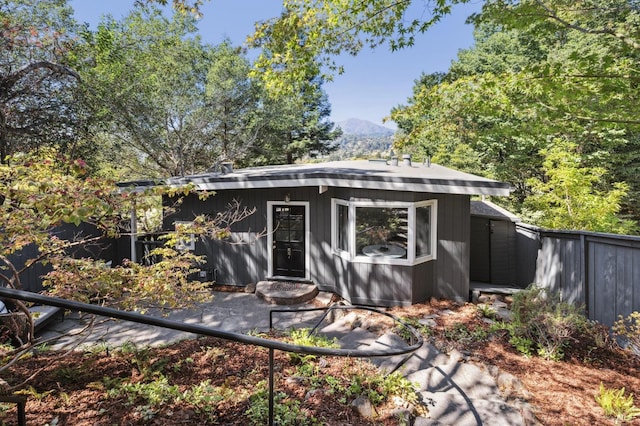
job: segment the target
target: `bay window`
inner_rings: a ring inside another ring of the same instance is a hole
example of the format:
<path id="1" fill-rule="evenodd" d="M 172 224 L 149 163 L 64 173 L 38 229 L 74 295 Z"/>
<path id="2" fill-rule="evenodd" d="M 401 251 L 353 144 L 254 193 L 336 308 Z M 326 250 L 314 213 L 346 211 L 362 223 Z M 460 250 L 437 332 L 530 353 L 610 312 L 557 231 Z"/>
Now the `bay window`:
<path id="1" fill-rule="evenodd" d="M 436 227 L 436 200 L 432 200 L 413 203 L 407 202 L 386 202 L 367 200 L 348 200 L 332 199 L 332 246 L 334 253 L 353 261 L 367 263 L 412 264 L 435 259 Z"/>

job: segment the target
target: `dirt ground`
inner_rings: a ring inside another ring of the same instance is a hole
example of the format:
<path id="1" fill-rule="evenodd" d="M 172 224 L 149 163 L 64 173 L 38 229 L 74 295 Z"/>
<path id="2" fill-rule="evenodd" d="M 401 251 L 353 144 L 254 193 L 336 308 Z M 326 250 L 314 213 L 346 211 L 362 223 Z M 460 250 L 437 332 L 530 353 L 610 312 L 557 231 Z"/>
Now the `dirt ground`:
<path id="1" fill-rule="evenodd" d="M 102 347 L 87 353 L 78 352 L 62 357 L 58 353 L 47 351 L 24 359 L 1 377 L 11 384 L 19 383 L 37 370 L 43 369 L 24 389 L 29 398 L 26 408 L 28 425 L 126 425 L 209 424 L 242 425 L 248 424 L 246 412 L 254 403 L 248 397 L 268 375 L 268 350 L 210 338 L 204 338 L 180 342 L 164 348 L 126 352 Z M 495 366 L 518 377 L 525 386 L 538 421 L 545 425 L 600 425 L 615 424 L 613 420 L 605 417 L 594 398 L 601 383 L 610 388 L 624 388 L 635 396 L 635 405 L 640 407 L 640 360 L 611 344 L 599 347 L 587 336 L 580 337 L 565 350 L 565 360 L 560 362 L 546 361 L 537 357 L 527 358 L 517 353 L 508 342 L 506 336 L 498 333 L 483 339 L 453 339 L 446 331 L 463 324 L 467 329 L 488 328 L 474 304 L 458 305 L 441 300 L 432 303 L 392 309 L 393 314 L 407 318 L 418 318 L 447 311 L 447 315 L 438 316 L 428 338 L 439 348 L 460 350 L 472 362 Z M 305 415 L 328 425 L 395 425 L 399 420 L 392 414 L 394 407 L 390 401 L 378 407 L 378 417 L 374 420 L 360 419 L 341 395 L 325 390 L 309 393 L 309 383 L 291 380 L 295 367 L 287 354 L 276 352 L 276 390 L 286 394 L 285 400 L 298 401 Z M 139 383 L 153 373 L 149 368 L 160 365 L 170 385 L 182 391 L 207 379 L 210 385 L 227 391 L 228 397 L 214 403 L 215 412 L 208 412 L 187 402 L 165 404 L 153 409 L 134 399 L 109 394 L 106 383 L 117 381 Z M 354 375 L 373 374 L 374 368 L 367 362 L 355 359 L 331 358 L 320 363 L 319 374 L 339 378 L 347 383 Z M 2 425 L 16 425 L 16 409 L 6 407 L 0 411 Z M 640 425 L 640 419 L 636 419 L 633 425 Z"/>

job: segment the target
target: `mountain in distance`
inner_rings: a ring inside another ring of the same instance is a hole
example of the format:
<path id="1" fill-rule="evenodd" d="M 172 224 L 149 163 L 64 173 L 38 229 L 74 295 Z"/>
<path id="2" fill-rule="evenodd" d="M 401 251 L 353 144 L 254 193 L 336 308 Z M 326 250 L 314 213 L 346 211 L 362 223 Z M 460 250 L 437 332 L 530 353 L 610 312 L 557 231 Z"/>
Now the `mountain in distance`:
<path id="1" fill-rule="evenodd" d="M 343 135 L 336 140 L 336 149 L 325 157 L 326 160 L 345 160 L 354 159 L 385 158 L 390 156 L 395 131 L 386 127 L 378 125 L 366 120 L 352 118 L 335 124 L 343 130 Z"/>
<path id="2" fill-rule="evenodd" d="M 393 135 L 395 131 L 386 127 L 374 123 L 369 121 L 356 118 L 350 118 L 346 120 L 336 123 L 336 127 L 340 127 L 343 131 L 343 135 L 375 136 L 388 136 Z"/>

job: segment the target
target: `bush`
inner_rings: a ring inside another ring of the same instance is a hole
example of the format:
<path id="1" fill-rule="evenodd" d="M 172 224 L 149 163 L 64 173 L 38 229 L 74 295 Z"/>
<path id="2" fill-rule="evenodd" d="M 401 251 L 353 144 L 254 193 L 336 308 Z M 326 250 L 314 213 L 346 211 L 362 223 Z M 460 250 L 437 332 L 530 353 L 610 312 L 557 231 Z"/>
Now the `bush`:
<path id="1" fill-rule="evenodd" d="M 618 321 L 615 322 L 612 328 L 615 334 L 621 337 L 626 341 L 628 350 L 629 349 L 635 354 L 640 356 L 640 312 L 635 311 L 631 313 L 627 318 L 620 316 Z"/>
<path id="2" fill-rule="evenodd" d="M 633 419 L 640 416 L 640 408 L 634 407 L 634 399 L 632 395 L 625 396 L 625 388 L 619 389 L 607 389 L 601 382 L 599 392 L 595 397 L 596 402 L 598 402 L 602 408 L 606 416 L 613 417 L 616 421 L 616 425 L 620 422 L 628 422 L 633 421 Z"/>
<path id="3" fill-rule="evenodd" d="M 560 300 L 558 296 L 550 293 L 545 289 L 532 285 L 527 289 L 514 295 L 514 300 L 512 306 L 513 322 L 508 328 L 510 335 L 510 342 L 522 353 L 528 356 L 535 353 L 546 359 L 558 361 L 564 358 L 564 349 L 575 337 L 578 333 L 589 329 L 588 321 L 582 310 Z"/>

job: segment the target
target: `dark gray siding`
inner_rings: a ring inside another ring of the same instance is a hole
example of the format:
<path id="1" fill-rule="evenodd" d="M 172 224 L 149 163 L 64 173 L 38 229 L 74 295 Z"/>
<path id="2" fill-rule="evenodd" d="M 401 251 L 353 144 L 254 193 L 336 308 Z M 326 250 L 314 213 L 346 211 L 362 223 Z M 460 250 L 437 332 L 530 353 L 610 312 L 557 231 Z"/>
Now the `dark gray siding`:
<path id="1" fill-rule="evenodd" d="M 321 194 L 318 187 L 293 188 L 254 189 L 239 191 L 220 191 L 203 203 L 195 196 L 188 196 L 178 212 L 168 219 L 164 226 L 171 227 L 174 220 L 189 220 L 198 214 L 213 214 L 223 209 L 235 199 L 248 208 L 256 207 L 256 212 L 244 221 L 233 225 L 233 244 L 227 241 L 198 242 L 196 252 L 207 255 L 208 262 L 206 267 L 214 276 L 217 282 L 222 284 L 243 285 L 265 279 L 268 274 L 267 236 L 256 239 L 257 235 L 267 230 L 267 201 L 282 201 L 288 193 L 291 201 L 309 201 L 309 277 L 323 290 L 336 292 L 353 303 L 388 306 L 422 302 L 433 296 L 466 300 L 468 296 L 469 230 L 469 196 L 422 194 L 407 192 L 366 190 L 343 188 L 330 188 Z M 414 266 L 377 264 L 350 262 L 332 253 L 331 246 L 331 198 L 348 199 L 362 199 L 412 202 L 436 198 L 438 202 L 438 236 L 437 259 Z"/>
<path id="2" fill-rule="evenodd" d="M 436 279 L 433 296 L 460 301 L 467 301 L 469 296 L 469 273 L 470 251 L 469 247 L 470 233 L 470 196 L 458 195 L 438 195 L 438 249 L 435 275 Z"/>
<path id="3" fill-rule="evenodd" d="M 115 265 L 119 265 L 123 258 L 129 255 L 128 251 L 124 251 L 119 241 L 125 240 L 129 242 L 128 237 L 120 240 L 105 238 L 88 244 L 80 245 L 68 250 L 67 254 L 77 259 L 85 257 L 110 261 Z M 51 266 L 38 262 L 23 271 L 20 275 L 21 289 L 33 292 L 39 292 L 43 290 L 42 277 L 52 270 Z M 65 224 L 55 229 L 52 233 L 62 240 L 75 241 L 100 235 L 99 231 L 89 224 L 82 224 L 78 226 L 71 224 Z M 24 268 L 25 263 L 42 256 L 36 245 L 30 244 L 7 258 L 17 270 Z M 10 270 L 3 270 L 3 274 L 10 277 Z M 5 263 L 0 260 L 0 268 L 5 267 Z"/>
<path id="4" fill-rule="evenodd" d="M 541 240 L 538 231 L 529 227 L 524 224 L 515 224 L 516 240 L 516 286 L 524 288 L 535 282 L 536 270 L 536 262 L 538 255 L 538 251 L 541 247 Z"/>
<path id="5" fill-rule="evenodd" d="M 560 295 L 563 300 L 578 305 L 584 305 L 586 302 L 584 289 L 582 272 L 583 268 L 581 242 L 579 236 L 572 236 L 571 238 L 549 235 L 539 254 L 535 282 L 540 285 Z"/>
<path id="6" fill-rule="evenodd" d="M 515 248 L 516 244 L 515 231 L 514 224 L 509 221 L 503 221 L 491 220 L 491 270 L 492 272 L 491 283 L 505 285 L 514 285 L 516 281 L 516 252 Z"/>
<path id="7" fill-rule="evenodd" d="M 632 312 L 640 310 L 640 238 L 618 235 L 573 231 L 550 231 L 519 223 L 516 229 L 522 241 L 518 245 L 520 264 L 528 259 L 529 263 L 535 262 L 535 283 L 560 294 L 563 300 L 573 304 L 586 306 L 589 317 L 610 327 L 619 315 L 626 316 Z M 523 270 L 528 276 L 530 267 L 527 262 Z"/>

